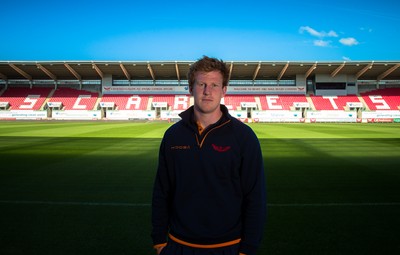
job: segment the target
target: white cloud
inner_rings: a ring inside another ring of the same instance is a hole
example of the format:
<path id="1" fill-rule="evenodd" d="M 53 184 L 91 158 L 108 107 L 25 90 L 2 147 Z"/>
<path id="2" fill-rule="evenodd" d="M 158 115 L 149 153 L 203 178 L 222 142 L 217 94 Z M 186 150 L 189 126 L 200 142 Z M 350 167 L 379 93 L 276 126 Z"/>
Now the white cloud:
<path id="1" fill-rule="evenodd" d="M 369 32 L 369 33 L 373 32 L 372 28 L 362 27 L 359 29 L 362 31 Z"/>
<path id="2" fill-rule="evenodd" d="M 342 44 L 348 46 L 358 45 L 359 43 L 356 39 L 352 37 L 347 37 L 349 38 L 342 38 L 338 41 Z"/>
<path id="3" fill-rule="evenodd" d="M 341 58 L 345 61 L 350 61 L 352 60 L 348 57 L 344 56 Z"/>
<path id="4" fill-rule="evenodd" d="M 317 40 L 314 40 L 313 44 L 315 45 L 313 46 L 326 47 L 330 46 L 330 42 L 332 41 Z"/>
<path id="5" fill-rule="evenodd" d="M 327 38 L 332 37 L 338 37 L 338 35 L 335 31 L 331 30 L 328 32 L 322 31 L 318 31 L 315 29 L 309 26 L 301 26 L 299 29 L 299 33 L 304 34 L 302 33 L 307 33 L 313 37 L 317 37 L 318 39 L 313 41 L 313 45 L 319 47 L 334 47 L 332 42 L 333 41 L 327 40 Z M 355 38 L 351 37 L 346 37 L 348 38 L 341 38 L 339 41 L 340 44 L 347 46 L 351 46 L 358 45 L 359 43 Z M 362 28 L 360 29 L 364 29 L 366 28 Z M 336 40 L 335 42 L 334 44 L 336 44 Z"/>
<path id="6" fill-rule="evenodd" d="M 336 32 L 332 30 L 328 32 L 322 31 L 318 31 L 308 26 L 301 26 L 299 30 L 300 33 L 306 32 L 313 36 L 321 38 L 326 37 L 338 37 L 337 33 Z"/>
<path id="7" fill-rule="evenodd" d="M 338 37 L 337 33 L 334 31 L 333 30 L 329 31 L 326 35 L 326 36 L 331 37 Z"/>

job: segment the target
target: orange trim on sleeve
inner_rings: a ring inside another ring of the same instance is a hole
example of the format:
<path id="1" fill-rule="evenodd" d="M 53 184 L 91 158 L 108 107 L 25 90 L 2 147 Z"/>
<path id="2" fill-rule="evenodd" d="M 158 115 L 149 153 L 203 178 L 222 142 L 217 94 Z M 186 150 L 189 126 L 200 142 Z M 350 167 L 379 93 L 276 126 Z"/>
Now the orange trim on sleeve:
<path id="1" fill-rule="evenodd" d="M 177 243 L 187 246 L 195 248 L 209 248 L 207 249 L 214 248 L 219 248 L 229 246 L 236 244 L 238 244 L 241 240 L 240 238 L 238 239 L 222 243 L 214 244 L 206 244 L 208 245 L 190 243 L 179 239 L 169 234 L 169 238 Z"/>
<path id="2" fill-rule="evenodd" d="M 161 243 L 163 244 L 158 244 L 153 246 L 154 249 L 156 249 L 167 246 L 167 243 Z"/>

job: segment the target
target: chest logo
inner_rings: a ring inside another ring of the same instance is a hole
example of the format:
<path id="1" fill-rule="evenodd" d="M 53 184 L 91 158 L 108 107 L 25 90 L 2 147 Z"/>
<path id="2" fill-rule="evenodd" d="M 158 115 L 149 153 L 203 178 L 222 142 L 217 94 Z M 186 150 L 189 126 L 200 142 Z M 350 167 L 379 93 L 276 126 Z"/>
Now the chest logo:
<path id="1" fill-rule="evenodd" d="M 217 146 L 219 145 L 212 144 L 213 149 L 216 151 L 221 152 L 225 152 L 231 149 L 231 146 Z"/>
<path id="2" fill-rule="evenodd" d="M 190 149 L 190 145 L 178 145 L 174 146 L 171 146 L 171 150 L 188 150 Z"/>

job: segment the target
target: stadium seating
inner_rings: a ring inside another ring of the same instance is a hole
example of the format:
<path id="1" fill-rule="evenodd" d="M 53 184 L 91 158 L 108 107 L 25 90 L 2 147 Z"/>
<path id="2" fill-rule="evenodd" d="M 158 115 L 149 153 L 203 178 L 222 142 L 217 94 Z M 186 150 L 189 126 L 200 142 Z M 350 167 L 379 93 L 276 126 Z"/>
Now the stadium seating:
<path id="1" fill-rule="evenodd" d="M 174 95 L 170 94 L 164 95 L 165 94 L 159 95 L 135 95 L 123 94 L 117 95 L 105 94 L 101 100 L 101 102 L 114 102 L 117 110 L 151 110 L 151 106 L 149 106 L 149 103 L 166 103 L 169 110 L 183 110 L 187 109 L 190 105 L 190 96 L 186 95 Z"/>
<path id="2" fill-rule="evenodd" d="M 13 88 L 8 88 L 0 97 L 0 102 L 8 102 L 10 106 L 10 110 L 39 110 L 45 101 L 50 92 L 51 92 L 52 88 L 31 88 L 15 87 Z"/>
<path id="3" fill-rule="evenodd" d="M 307 99 L 305 95 L 260 95 L 260 101 L 262 108 L 262 110 L 290 110 L 294 103 L 302 102 L 307 103 Z"/>
<path id="4" fill-rule="evenodd" d="M 255 104 L 258 110 L 293 110 L 294 103 L 306 103 L 310 102 L 310 107 L 317 111 L 326 110 L 347 110 L 347 103 L 361 102 L 367 106 L 369 110 L 400 110 L 400 88 L 384 88 L 360 93 L 359 98 L 357 95 L 323 96 L 309 95 L 309 99 L 304 95 L 290 94 L 292 95 L 279 94 L 261 95 L 263 94 L 251 95 L 226 95 L 221 102 L 231 110 L 242 110 L 242 103 L 250 103 Z M 28 88 L 18 87 L 11 87 L 4 91 L 0 98 L 0 102 L 8 102 L 11 110 L 40 110 L 48 97 L 48 102 L 61 102 L 64 110 L 93 110 L 98 98 L 98 93 L 84 90 L 62 87 L 55 90 L 51 87 Z M 153 110 L 152 103 L 166 103 L 168 110 L 184 110 L 191 106 L 191 100 L 190 95 L 160 94 L 154 95 L 106 94 L 101 98 L 101 102 L 115 102 L 115 110 Z"/>
<path id="5" fill-rule="evenodd" d="M 228 109 L 233 110 L 242 110 L 241 107 L 241 103 L 256 103 L 256 100 L 254 95 L 225 95 L 223 103 L 226 105 Z"/>
<path id="6" fill-rule="evenodd" d="M 58 88 L 50 98 L 49 102 L 61 102 L 64 106 L 63 110 L 93 110 L 98 97 L 98 93 L 86 91 L 87 90 L 80 90 L 69 88 Z"/>
<path id="7" fill-rule="evenodd" d="M 114 102 L 115 104 L 115 109 L 120 110 L 146 110 L 148 105 L 149 97 L 148 95 L 138 95 L 122 94 L 116 95 L 106 94 L 102 96 L 101 102 Z"/>
<path id="8" fill-rule="evenodd" d="M 190 96 L 186 95 L 154 95 L 152 101 L 152 102 L 157 103 L 162 103 L 166 102 L 170 110 L 186 110 L 190 105 Z"/>
<path id="9" fill-rule="evenodd" d="M 399 110 L 400 102 L 400 88 L 385 88 L 387 89 L 382 89 L 365 92 L 360 94 L 365 102 L 368 106 L 370 110 Z"/>
<path id="10" fill-rule="evenodd" d="M 347 103 L 349 103 L 360 102 L 360 101 L 356 95 L 352 95 L 342 96 L 344 95 L 338 96 L 321 96 L 311 95 L 310 97 L 314 105 L 316 111 L 317 110 L 346 110 Z"/>

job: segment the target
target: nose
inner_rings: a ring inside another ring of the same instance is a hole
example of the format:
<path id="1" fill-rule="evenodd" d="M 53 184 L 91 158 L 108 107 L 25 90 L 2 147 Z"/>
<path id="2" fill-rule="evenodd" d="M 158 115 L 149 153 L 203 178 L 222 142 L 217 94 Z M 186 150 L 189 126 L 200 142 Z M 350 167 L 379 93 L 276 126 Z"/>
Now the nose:
<path id="1" fill-rule="evenodd" d="M 206 95 L 210 94 L 211 88 L 212 87 L 208 85 L 204 85 L 203 92 L 204 95 Z"/>

